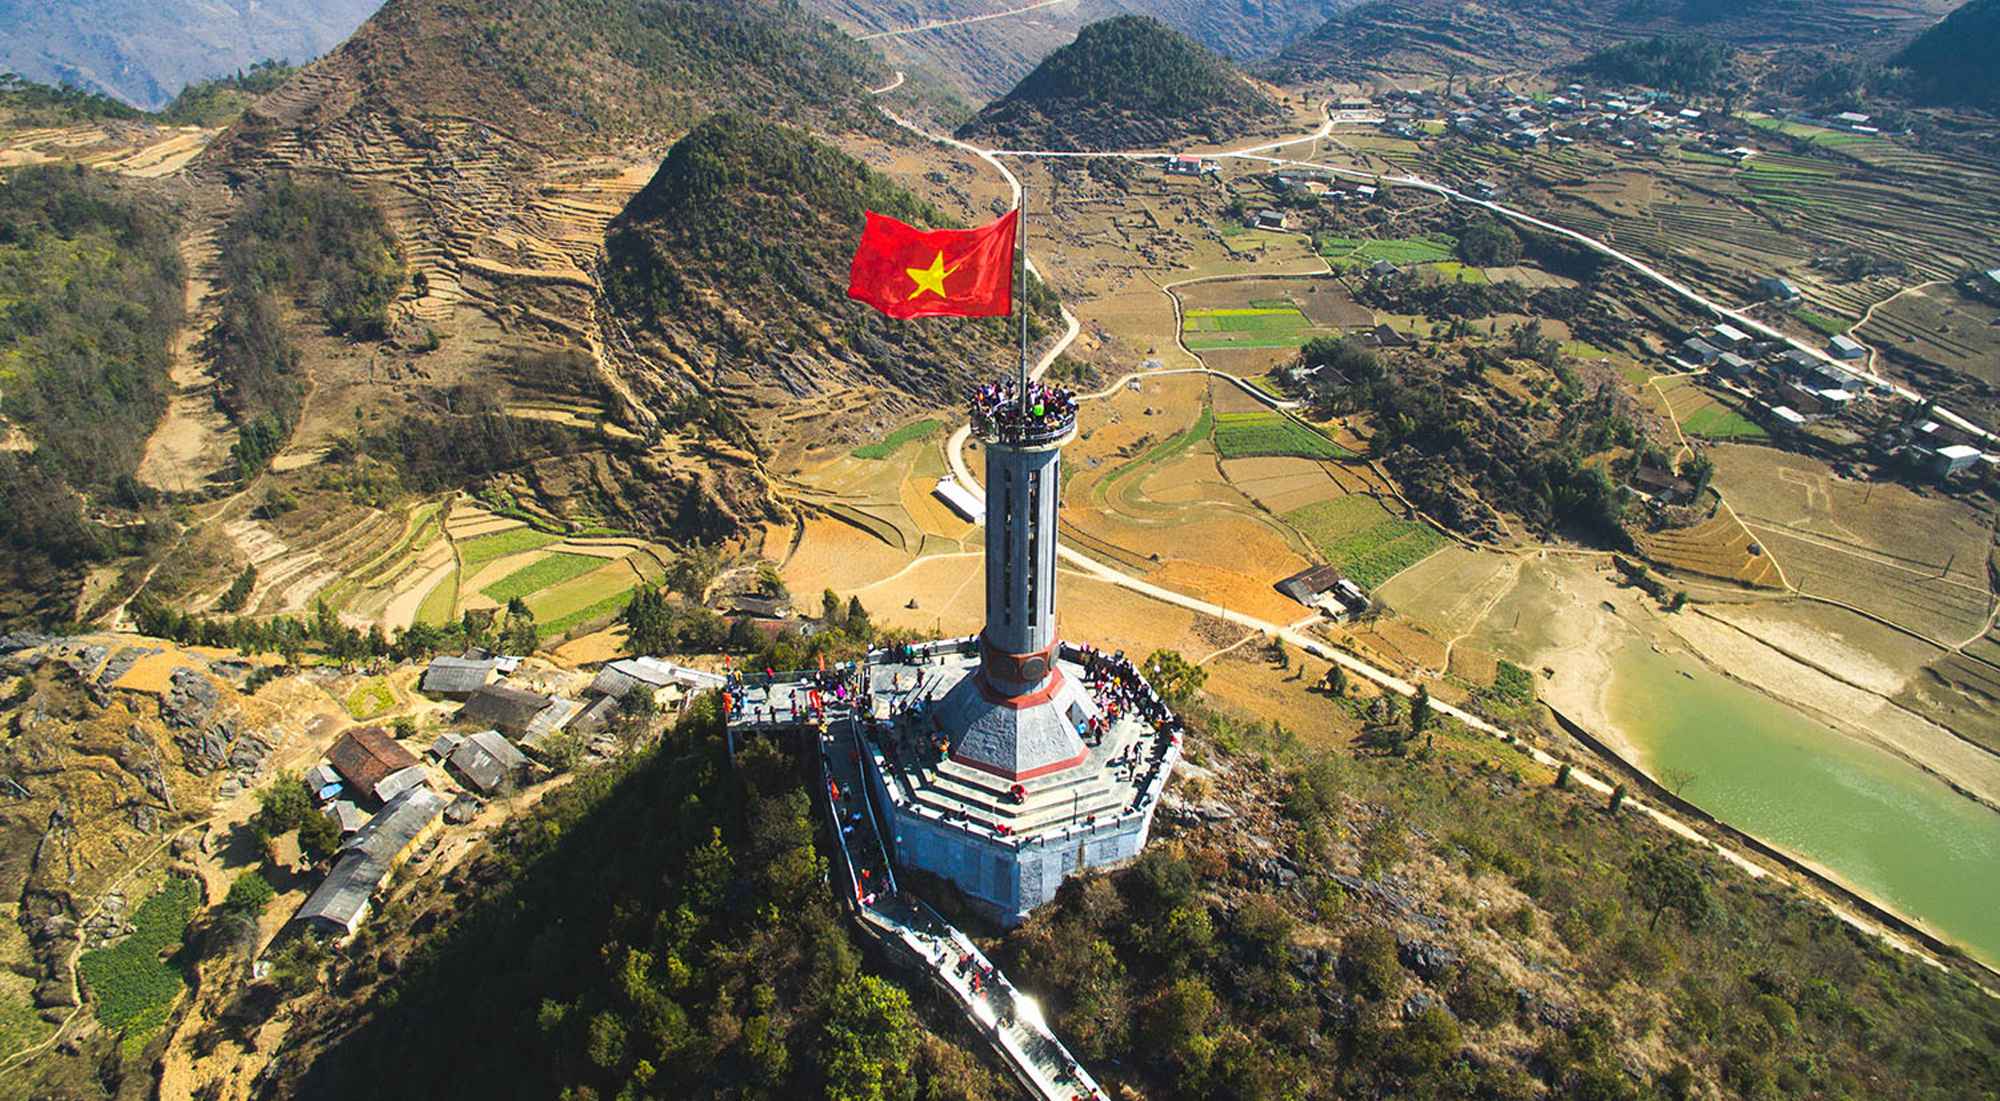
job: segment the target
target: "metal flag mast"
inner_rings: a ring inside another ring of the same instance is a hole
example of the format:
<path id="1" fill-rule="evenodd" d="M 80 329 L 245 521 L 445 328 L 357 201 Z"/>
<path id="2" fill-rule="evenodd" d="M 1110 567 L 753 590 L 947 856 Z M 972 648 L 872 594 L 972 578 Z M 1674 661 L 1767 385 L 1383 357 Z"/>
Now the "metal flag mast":
<path id="1" fill-rule="evenodd" d="M 1028 392 L 1029 388 L 1028 297 L 1026 245 L 1027 241 L 1025 204 L 1026 196 L 1025 185 L 1018 185 L 1017 211 L 1017 266 L 1019 286 L 1015 304 L 1019 317 L 1020 339 L 1020 354 L 1017 385 L 1020 417 L 1025 424 L 1030 404 Z"/>

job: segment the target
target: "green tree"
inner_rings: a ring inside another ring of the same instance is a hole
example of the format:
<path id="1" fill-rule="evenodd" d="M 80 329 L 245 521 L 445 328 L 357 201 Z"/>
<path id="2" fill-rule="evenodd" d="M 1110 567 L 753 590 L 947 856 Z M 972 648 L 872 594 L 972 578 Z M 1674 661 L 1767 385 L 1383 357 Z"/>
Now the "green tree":
<path id="1" fill-rule="evenodd" d="M 1427 685 L 1419 684 L 1410 711 L 1410 729 L 1413 735 L 1425 732 L 1430 725 L 1432 717 L 1432 707 Z"/>
<path id="2" fill-rule="evenodd" d="M 338 851 L 342 838 L 338 823 L 326 813 L 307 813 L 300 822 L 298 828 L 298 838 L 301 849 L 316 863 L 329 859 Z"/>
<path id="3" fill-rule="evenodd" d="M 919 1085 L 910 1065 L 918 1047 L 918 1032 L 906 992 L 874 976 L 860 975 L 842 984 L 835 992 L 821 1033 L 819 1053 L 826 1080 L 826 1097 L 833 1101 L 913 1101 Z"/>
<path id="4" fill-rule="evenodd" d="M 1521 253 L 1520 237 L 1507 225 L 1493 218 L 1482 218 L 1469 224 L 1459 232 L 1457 250 L 1460 259 L 1471 265 L 1485 267 L 1511 265 L 1519 260 Z"/>
<path id="5" fill-rule="evenodd" d="M 1686 855 L 1667 844 L 1649 850 L 1633 861 L 1628 868 L 1628 877 L 1632 891 L 1652 912 L 1648 930 L 1656 929 L 1661 915 L 1668 909 L 1676 910 L 1690 928 L 1699 928 L 1713 912 L 1713 901 L 1699 869 Z"/>
<path id="6" fill-rule="evenodd" d="M 846 622 L 849 633 L 864 639 L 872 636 L 872 622 L 869 614 L 857 595 L 850 597 L 846 612 Z"/>
<path id="7" fill-rule="evenodd" d="M 1217 998 L 1206 982 L 1198 976 L 1188 975 L 1174 980 L 1146 1014 L 1147 1034 L 1155 1050 L 1182 1074 L 1198 1077 L 1205 1073 L 1214 1055 L 1216 1044 L 1210 1032 L 1219 1011 Z"/>
<path id="8" fill-rule="evenodd" d="M 297 828 L 313 813 L 313 796 L 297 773 L 284 771 L 271 784 L 256 793 L 259 809 L 252 819 L 252 824 L 260 836 L 266 840 Z"/>
<path id="9" fill-rule="evenodd" d="M 1177 709 L 1184 709 L 1191 703 L 1204 684 L 1207 676 L 1206 670 L 1189 662 L 1175 650 L 1160 649 L 1154 651 L 1147 659 L 1142 671 L 1149 683 L 1167 703 Z"/>
<path id="10" fill-rule="evenodd" d="M 1619 783 L 1614 788 L 1611 794 L 1607 810 L 1614 815 L 1620 811 L 1627 795 L 1627 788 L 1625 784 Z"/>
<path id="11" fill-rule="evenodd" d="M 1337 698 L 1343 698 L 1347 695 L 1349 687 L 1349 681 L 1347 672 L 1344 666 L 1337 662 L 1329 668 L 1324 683 L 1329 693 Z"/>
<path id="12" fill-rule="evenodd" d="M 844 605 L 836 594 L 829 588 L 823 591 L 821 604 L 822 608 L 821 623 L 830 628 L 838 628 L 844 624 Z"/>

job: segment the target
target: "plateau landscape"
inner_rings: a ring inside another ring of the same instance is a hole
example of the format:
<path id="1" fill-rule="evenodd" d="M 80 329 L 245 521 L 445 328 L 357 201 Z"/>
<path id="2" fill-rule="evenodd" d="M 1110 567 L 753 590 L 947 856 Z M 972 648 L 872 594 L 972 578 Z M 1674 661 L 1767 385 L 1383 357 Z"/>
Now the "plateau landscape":
<path id="1" fill-rule="evenodd" d="M 0 1093 L 0 1099 L 825 1098 L 852 1101 L 1445 1098 L 2000 1099 L 2000 32 L 1993 0 L 510 0 L 248 5 L 0 4 Z"/>

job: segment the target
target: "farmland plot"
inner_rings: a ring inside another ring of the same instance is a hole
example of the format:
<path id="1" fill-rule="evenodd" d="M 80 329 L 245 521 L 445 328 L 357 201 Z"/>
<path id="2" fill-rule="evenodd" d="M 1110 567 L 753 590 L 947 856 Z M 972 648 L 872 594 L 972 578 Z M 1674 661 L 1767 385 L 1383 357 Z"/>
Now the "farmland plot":
<path id="1" fill-rule="evenodd" d="M 1216 449 L 1224 459 L 1259 457 L 1298 457 L 1316 459 L 1336 459 L 1352 457 L 1349 452 L 1320 433 L 1276 412 L 1220 413 L 1216 414 L 1214 440 Z"/>
<path id="2" fill-rule="evenodd" d="M 1329 563 L 1366 588 L 1374 588 L 1448 544 L 1447 538 L 1419 521 L 1401 519 L 1370 498 L 1351 496 L 1310 505 L 1287 514 L 1285 519 L 1296 527 L 1325 555 Z"/>

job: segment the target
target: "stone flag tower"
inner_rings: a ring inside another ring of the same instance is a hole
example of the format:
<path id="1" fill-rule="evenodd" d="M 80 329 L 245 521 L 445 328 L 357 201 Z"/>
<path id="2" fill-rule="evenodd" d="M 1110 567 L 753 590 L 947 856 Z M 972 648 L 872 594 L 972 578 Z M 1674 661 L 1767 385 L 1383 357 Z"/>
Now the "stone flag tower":
<path id="1" fill-rule="evenodd" d="M 1008 402 L 995 409 L 975 405 L 973 426 L 986 445 L 986 611 L 977 670 L 955 685 L 939 706 L 944 729 L 951 733 L 949 756 L 953 761 L 1017 783 L 1081 765 L 1089 755 L 1077 731 L 1099 712 L 1088 691 L 1057 665 L 1056 601 L 1060 450 L 1076 433 L 1074 409 L 1034 415 L 1025 401 L 1016 409 Z"/>

